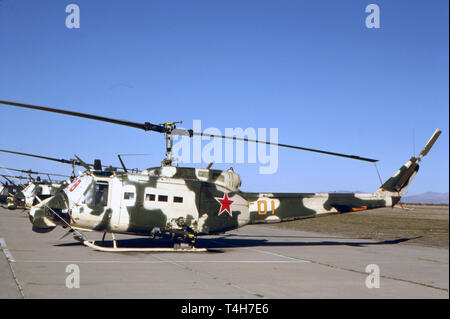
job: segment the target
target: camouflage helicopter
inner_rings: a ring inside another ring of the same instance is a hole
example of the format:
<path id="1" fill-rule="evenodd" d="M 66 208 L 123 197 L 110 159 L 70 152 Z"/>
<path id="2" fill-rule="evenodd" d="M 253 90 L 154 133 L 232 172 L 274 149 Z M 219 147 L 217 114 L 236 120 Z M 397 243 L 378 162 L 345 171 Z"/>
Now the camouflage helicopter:
<path id="1" fill-rule="evenodd" d="M 97 120 L 165 134 L 166 144 L 166 156 L 159 167 L 150 168 L 136 173 L 103 171 L 99 169 L 88 170 L 79 176 L 64 189 L 32 208 L 29 216 L 35 232 L 50 232 L 58 225 L 70 228 L 69 232 L 76 232 L 74 238 L 81 241 L 87 246 L 97 250 L 105 251 L 156 250 L 152 248 L 119 248 L 113 234 L 126 234 L 158 238 L 165 237 L 173 239 L 174 243 L 173 251 L 204 251 L 195 247 L 195 239 L 199 236 L 223 233 L 250 224 L 281 222 L 314 217 L 332 213 L 343 213 L 392 206 L 398 203 L 418 171 L 420 162 L 428 153 L 442 131 L 436 130 L 418 157 L 412 157 L 389 179 L 374 193 L 248 193 L 240 190 L 241 178 L 233 169 L 221 170 L 173 166 L 172 146 L 173 135 L 194 136 L 201 136 L 261 143 L 343 157 L 370 162 L 378 162 L 373 159 L 277 143 L 202 133 L 184 129 L 178 129 L 175 122 L 161 124 L 139 123 L 65 110 L 6 101 L 0 101 L 3 104 Z M 95 231 L 112 234 L 114 247 L 105 247 L 88 240 L 80 231 Z"/>
<path id="2" fill-rule="evenodd" d="M 4 182 L 0 180 L 0 203 L 2 203 L 6 202 L 6 199 L 9 193 L 10 187 L 10 186 L 7 181 L 5 182 Z"/>
<path id="3" fill-rule="evenodd" d="M 88 169 L 88 171 L 91 167 L 98 166 L 100 170 L 104 168 L 107 170 L 118 170 L 122 169 L 117 167 L 111 166 L 101 165 L 101 160 L 94 160 L 94 164 L 84 163 L 79 157 L 75 155 L 75 159 L 63 159 L 65 158 L 60 159 L 52 157 L 20 152 L 0 149 L 0 152 L 8 153 L 18 155 L 25 156 L 42 159 L 71 165 L 72 169 L 72 174 L 70 177 L 71 179 L 75 178 L 75 167 L 80 166 Z M 123 163 L 120 157 L 120 155 L 130 155 L 128 154 L 119 154 L 119 159 Z M 69 176 L 64 175 L 59 175 L 60 176 L 67 177 Z M 21 171 L 27 173 L 30 171 Z M 50 174 L 57 176 L 57 174 Z M 47 175 L 47 173 L 41 173 Z M 133 155 L 135 154 L 130 154 Z M 141 154 L 136 154 L 139 155 Z"/>
<path id="4" fill-rule="evenodd" d="M 30 170 L 24 170 L 4 167 L 0 167 L 0 169 L 24 173 L 28 175 L 28 179 L 29 181 L 27 185 L 20 183 L 19 187 L 15 186 L 17 190 L 14 194 L 10 194 L 11 197 L 8 201 L 8 208 L 11 209 L 22 208 L 29 209 L 35 204 L 39 202 L 36 197 L 43 199 L 53 196 L 65 181 L 59 182 L 52 181 L 50 176 L 64 177 L 69 178 L 69 176 L 59 174 L 38 172 Z M 48 180 L 42 180 L 40 176 L 34 178 L 33 175 L 44 175 L 48 176 Z M 22 176 L 9 177 L 21 179 L 25 177 Z"/>
<path id="5" fill-rule="evenodd" d="M 24 197 L 21 191 L 26 187 L 22 182 L 22 179 L 28 179 L 28 177 L 20 176 L 5 175 L 1 174 L 0 176 L 6 181 L 0 181 L 0 204 L 6 204 L 6 208 L 13 209 L 20 207 L 24 207 Z M 14 178 L 19 180 L 18 184 L 13 181 Z"/>
<path id="6" fill-rule="evenodd" d="M 23 186 L 21 190 L 16 194 L 16 198 L 10 198 L 8 206 L 9 209 L 22 208 L 28 209 L 42 200 L 54 195 L 59 189 L 63 188 L 73 181 L 75 177 L 75 167 L 80 166 L 90 170 L 92 166 L 94 169 L 117 170 L 121 168 L 101 165 L 100 160 L 95 160 L 93 164 L 86 163 L 75 155 L 75 159 L 61 159 L 45 156 L 0 149 L 0 152 L 8 153 L 25 156 L 43 159 L 71 165 L 72 167 L 72 175 L 70 176 L 57 174 L 34 172 L 30 170 L 22 170 L 0 167 L 0 169 L 5 169 L 25 173 L 29 175 L 29 181 L 28 185 Z M 35 174 L 48 175 L 49 180 L 42 180 L 39 176 L 34 180 L 31 175 L 37 175 Z M 50 176 L 54 176 L 65 177 L 66 179 L 62 181 L 55 182 L 51 180 Z M 16 204 L 22 201 L 24 205 Z"/>

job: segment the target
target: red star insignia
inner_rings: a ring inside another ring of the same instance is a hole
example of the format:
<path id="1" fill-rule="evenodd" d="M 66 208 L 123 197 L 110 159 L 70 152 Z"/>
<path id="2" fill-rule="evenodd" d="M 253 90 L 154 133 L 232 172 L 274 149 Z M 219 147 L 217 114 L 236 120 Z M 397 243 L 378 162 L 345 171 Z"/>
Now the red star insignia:
<path id="1" fill-rule="evenodd" d="M 232 211 L 230 207 L 230 206 L 234 201 L 229 200 L 227 195 L 225 192 L 223 198 L 215 198 L 221 205 L 220 210 L 218 214 L 219 216 L 225 211 L 227 211 L 230 216 L 232 216 Z"/>

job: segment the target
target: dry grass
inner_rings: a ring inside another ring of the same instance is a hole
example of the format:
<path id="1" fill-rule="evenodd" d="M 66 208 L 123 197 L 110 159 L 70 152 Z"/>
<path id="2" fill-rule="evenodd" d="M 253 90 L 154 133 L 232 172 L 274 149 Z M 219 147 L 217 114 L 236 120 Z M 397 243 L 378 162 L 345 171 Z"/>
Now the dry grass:
<path id="1" fill-rule="evenodd" d="M 331 215 L 315 218 L 294 221 L 286 223 L 274 224 L 271 226 L 304 231 L 342 235 L 363 239 L 386 240 L 393 240 L 403 238 L 410 239 L 403 244 L 416 244 L 420 245 L 444 248 L 449 248 L 449 207 L 405 206 L 406 209 L 396 208 L 384 208 L 373 210 L 337 215 Z"/>

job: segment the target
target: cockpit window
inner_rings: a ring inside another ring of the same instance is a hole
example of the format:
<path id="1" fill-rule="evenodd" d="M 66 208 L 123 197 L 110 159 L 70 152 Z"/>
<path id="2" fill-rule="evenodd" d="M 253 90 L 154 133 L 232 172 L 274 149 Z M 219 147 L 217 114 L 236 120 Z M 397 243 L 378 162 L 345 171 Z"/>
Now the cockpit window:
<path id="1" fill-rule="evenodd" d="M 88 192 L 86 196 L 85 201 L 89 206 L 107 206 L 108 198 L 108 188 L 109 188 L 107 183 L 94 183 Z"/>

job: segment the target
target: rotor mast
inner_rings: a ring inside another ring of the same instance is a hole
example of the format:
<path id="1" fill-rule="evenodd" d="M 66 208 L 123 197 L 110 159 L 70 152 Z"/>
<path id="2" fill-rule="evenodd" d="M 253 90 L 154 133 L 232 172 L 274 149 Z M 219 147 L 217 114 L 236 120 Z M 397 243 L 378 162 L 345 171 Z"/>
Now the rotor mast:
<path id="1" fill-rule="evenodd" d="M 160 125 L 165 127 L 166 131 L 165 132 L 166 150 L 165 157 L 162 161 L 161 164 L 163 166 L 171 166 L 173 162 L 177 160 L 173 155 L 172 151 L 173 147 L 173 138 L 172 133 L 175 128 L 176 130 L 176 124 L 180 124 L 184 123 L 181 121 L 177 121 L 179 122 L 168 122 L 161 124 Z"/>

